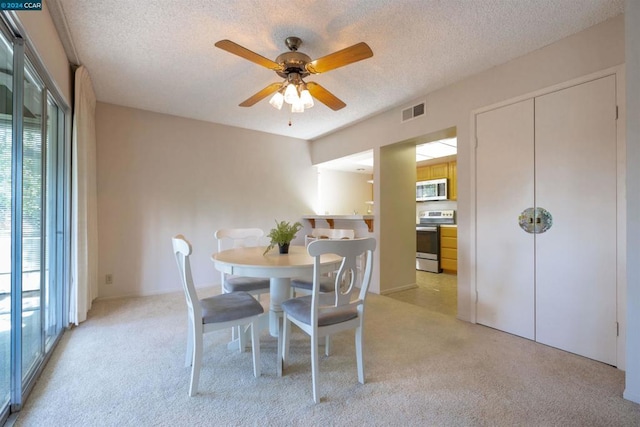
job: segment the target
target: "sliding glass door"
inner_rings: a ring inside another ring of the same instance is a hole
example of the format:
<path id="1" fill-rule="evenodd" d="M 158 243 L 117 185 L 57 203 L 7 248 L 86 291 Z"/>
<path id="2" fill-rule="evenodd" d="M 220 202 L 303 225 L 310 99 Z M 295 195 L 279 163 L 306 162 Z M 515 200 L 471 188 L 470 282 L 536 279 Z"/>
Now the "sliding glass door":
<path id="1" fill-rule="evenodd" d="M 66 126 L 65 112 L 59 105 L 39 72 L 26 55 L 21 39 L 10 37 L 0 32 L 0 425 L 11 411 L 19 410 L 25 397 L 33 385 L 47 357 L 61 333 L 65 322 L 69 230 L 68 175 L 69 155 L 65 136 Z"/>
<path id="2" fill-rule="evenodd" d="M 12 281 L 12 191 L 13 182 L 12 177 L 13 159 L 12 126 L 12 93 L 9 89 L 13 87 L 13 56 L 12 47 L 0 33 L 0 96 L 0 412 L 9 405 L 11 394 L 11 335 L 12 315 L 11 311 Z"/>

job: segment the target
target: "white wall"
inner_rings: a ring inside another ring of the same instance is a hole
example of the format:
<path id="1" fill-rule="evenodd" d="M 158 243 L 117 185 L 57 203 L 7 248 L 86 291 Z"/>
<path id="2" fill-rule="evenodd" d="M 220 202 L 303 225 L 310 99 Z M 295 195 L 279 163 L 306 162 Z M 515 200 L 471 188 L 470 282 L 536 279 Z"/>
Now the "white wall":
<path id="1" fill-rule="evenodd" d="M 373 175 L 353 172 L 339 171 L 322 168 L 318 168 L 318 203 L 317 214 L 348 215 L 352 215 L 355 211 L 359 214 L 367 214 L 368 205 L 364 202 L 373 200 L 373 186 L 367 181 L 372 179 Z"/>
<path id="2" fill-rule="evenodd" d="M 471 321 L 472 303 L 470 296 L 470 276 L 474 261 L 470 258 L 472 209 L 473 205 L 470 199 L 472 162 L 471 154 L 473 142 L 470 131 L 473 110 L 620 64 L 624 63 L 624 23 L 621 15 L 551 45 L 442 89 L 426 95 L 426 112 L 425 117 L 400 124 L 400 112 L 404 105 L 312 142 L 312 158 L 314 164 L 402 141 L 415 140 L 420 136 L 455 126 L 457 131 L 458 145 L 457 169 L 458 176 L 458 318 Z M 375 221 L 383 227 L 386 222 L 399 223 L 396 219 L 381 215 Z M 406 103 L 410 105 L 425 98 L 425 94 L 416 94 L 415 102 Z M 374 176 L 375 183 L 374 194 L 380 184 L 378 176 Z M 384 189 L 380 189 L 380 198 L 384 199 Z M 403 226 L 409 228 L 415 227 L 412 223 Z"/>
<path id="3" fill-rule="evenodd" d="M 216 229 L 226 227 L 259 227 L 268 232 L 276 220 L 299 220 L 302 215 L 310 213 L 317 197 L 315 168 L 311 167 L 308 142 L 300 140 L 102 103 L 98 103 L 96 119 L 98 174 L 99 259 L 100 297 L 153 294 L 180 290 L 180 284 L 169 238 L 178 233 L 184 234 L 195 245 L 192 266 L 196 285 L 219 283 L 219 275 L 209 258 L 216 248 L 213 234 Z M 104 285 L 104 275 L 112 273 L 114 284 Z"/>

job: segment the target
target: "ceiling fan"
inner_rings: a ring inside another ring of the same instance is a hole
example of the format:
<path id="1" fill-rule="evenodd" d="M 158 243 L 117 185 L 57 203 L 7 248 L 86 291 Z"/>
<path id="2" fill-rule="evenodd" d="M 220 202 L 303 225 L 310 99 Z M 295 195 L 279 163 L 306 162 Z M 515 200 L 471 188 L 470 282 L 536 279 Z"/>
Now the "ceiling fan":
<path id="1" fill-rule="evenodd" d="M 289 51 L 281 54 L 273 61 L 243 47 L 229 40 L 218 41 L 214 46 L 246 59 L 276 72 L 284 81 L 270 84 L 238 105 L 244 107 L 249 107 L 275 92 L 269 103 L 279 110 L 285 101 L 292 105 L 292 112 L 302 112 L 306 108 L 313 106 L 312 96 L 336 112 L 347 105 L 344 102 L 320 85 L 314 82 L 306 82 L 302 79 L 312 74 L 320 74 L 373 56 L 373 52 L 366 43 L 361 42 L 315 60 L 298 50 L 303 41 L 299 38 L 291 36 L 284 39 Z"/>

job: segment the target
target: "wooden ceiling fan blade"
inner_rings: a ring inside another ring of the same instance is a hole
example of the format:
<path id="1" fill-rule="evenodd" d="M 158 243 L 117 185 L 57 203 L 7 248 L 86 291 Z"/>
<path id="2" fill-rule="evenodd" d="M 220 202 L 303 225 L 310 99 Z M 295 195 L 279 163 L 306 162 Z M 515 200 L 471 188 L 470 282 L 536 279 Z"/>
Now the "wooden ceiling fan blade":
<path id="1" fill-rule="evenodd" d="M 324 88 L 320 85 L 314 82 L 307 82 L 307 88 L 312 96 L 330 108 L 335 111 L 345 108 L 346 104 Z"/>
<path id="2" fill-rule="evenodd" d="M 234 42 L 225 39 L 215 43 L 215 46 L 230 53 L 234 54 L 257 64 L 272 70 L 280 71 L 282 70 L 282 66 L 271 60 L 243 47 Z"/>
<path id="3" fill-rule="evenodd" d="M 315 60 L 306 64 L 306 69 L 309 73 L 316 74 L 328 71 L 368 58 L 373 56 L 373 52 L 367 44 L 363 42 L 359 43 Z"/>
<path id="4" fill-rule="evenodd" d="M 244 107 L 249 107 L 253 105 L 271 94 L 275 92 L 282 87 L 282 83 L 272 83 L 255 94 L 246 100 L 239 104 L 239 106 Z"/>

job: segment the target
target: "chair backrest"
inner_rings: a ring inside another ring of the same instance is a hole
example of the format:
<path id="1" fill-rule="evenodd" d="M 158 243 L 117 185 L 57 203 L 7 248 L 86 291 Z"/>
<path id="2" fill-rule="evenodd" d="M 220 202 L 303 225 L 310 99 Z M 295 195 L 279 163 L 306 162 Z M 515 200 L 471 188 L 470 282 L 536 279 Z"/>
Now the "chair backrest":
<path id="1" fill-rule="evenodd" d="M 189 258 L 192 252 L 192 246 L 183 235 L 179 234 L 172 238 L 173 248 L 174 253 L 177 263 L 189 311 L 193 314 L 194 320 L 201 319 L 201 310 L 196 290 L 193 281 Z"/>
<path id="2" fill-rule="evenodd" d="M 257 228 L 230 228 L 228 229 L 220 229 L 215 232 L 215 237 L 217 240 L 218 253 L 226 249 L 245 247 L 258 246 L 260 238 L 264 236 L 264 230 Z M 221 272 L 221 282 L 224 290 L 225 273 Z"/>
<path id="3" fill-rule="evenodd" d="M 331 239 L 321 239 L 310 243 L 308 247 L 308 254 L 314 257 L 313 291 L 312 314 L 312 324 L 317 324 L 317 318 L 313 319 L 314 313 L 317 317 L 315 306 L 319 310 L 330 311 L 340 309 L 347 305 L 363 306 L 371 279 L 373 260 L 373 253 L 376 247 L 376 240 L 372 238 L 358 239 L 339 240 Z M 322 275 L 322 270 L 320 261 L 323 254 L 336 254 L 343 258 L 339 268 L 335 273 L 334 282 L 333 305 L 318 307 L 319 286 Z M 365 255 L 364 275 L 357 274 L 358 266 L 358 259 L 361 255 Z M 360 287 L 358 298 L 352 297 Z M 361 278 L 360 283 L 356 282 Z"/>
<path id="4" fill-rule="evenodd" d="M 342 229 L 320 228 L 313 228 L 310 235 L 305 236 L 305 244 L 307 245 L 311 242 L 320 239 L 355 239 L 355 231 L 351 229 Z"/>
<path id="5" fill-rule="evenodd" d="M 264 236 L 264 231 L 258 228 L 234 228 L 230 229 L 220 229 L 215 232 L 215 237 L 218 243 L 218 251 L 222 251 L 224 249 L 254 246 L 258 245 L 260 238 Z"/>

